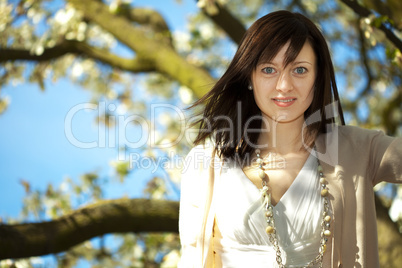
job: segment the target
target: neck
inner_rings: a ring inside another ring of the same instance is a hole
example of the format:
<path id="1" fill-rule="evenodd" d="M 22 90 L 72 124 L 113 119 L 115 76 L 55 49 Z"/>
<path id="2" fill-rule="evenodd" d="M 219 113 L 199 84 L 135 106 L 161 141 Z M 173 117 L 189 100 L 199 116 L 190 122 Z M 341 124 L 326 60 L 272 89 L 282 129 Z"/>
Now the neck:
<path id="1" fill-rule="evenodd" d="M 303 137 L 302 133 L 304 120 L 300 120 L 293 122 L 278 122 L 271 119 L 266 120 L 268 125 L 264 124 L 262 127 L 262 131 L 258 139 L 258 145 L 269 145 L 261 149 L 263 151 L 267 150 L 281 155 L 285 155 L 291 153 L 295 153 L 299 152 L 304 148 L 303 143 Z"/>

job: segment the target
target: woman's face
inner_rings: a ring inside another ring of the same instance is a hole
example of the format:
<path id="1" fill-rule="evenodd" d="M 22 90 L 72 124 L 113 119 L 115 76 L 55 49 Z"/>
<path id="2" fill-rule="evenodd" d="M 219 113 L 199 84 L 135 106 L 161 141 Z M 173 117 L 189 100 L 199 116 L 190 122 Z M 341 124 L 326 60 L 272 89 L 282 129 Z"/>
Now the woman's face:
<path id="1" fill-rule="evenodd" d="M 316 56 L 312 47 L 309 42 L 306 42 L 295 60 L 284 67 L 285 53 L 290 43 L 283 46 L 271 62 L 264 62 L 257 65 L 251 76 L 251 81 L 255 100 L 264 117 L 281 123 L 288 122 L 304 123 L 304 113 L 308 108 L 313 100 L 314 92 L 314 85 L 316 77 Z"/>

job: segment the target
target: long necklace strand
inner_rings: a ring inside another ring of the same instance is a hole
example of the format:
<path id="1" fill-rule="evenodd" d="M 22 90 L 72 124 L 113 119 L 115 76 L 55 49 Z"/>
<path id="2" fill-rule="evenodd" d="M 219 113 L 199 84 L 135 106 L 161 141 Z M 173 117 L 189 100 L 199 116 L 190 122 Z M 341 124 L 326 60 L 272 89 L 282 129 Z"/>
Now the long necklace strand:
<path id="1" fill-rule="evenodd" d="M 275 223 L 273 213 L 273 207 L 271 201 L 271 191 L 267 184 L 266 177 L 268 177 L 264 170 L 263 165 L 264 164 L 262 159 L 260 156 L 260 151 L 256 150 L 257 159 L 257 163 L 259 166 L 259 176 L 262 181 L 262 189 L 260 190 L 263 204 L 265 209 L 265 215 L 267 224 L 266 231 L 270 242 L 273 246 L 276 253 L 276 261 L 280 268 L 286 268 L 282 261 L 282 256 L 277 237 Z M 321 224 L 320 245 L 318 251 L 318 255 L 311 261 L 305 266 L 301 266 L 301 268 L 313 267 L 314 265 L 319 264 L 319 267 L 322 267 L 323 261 L 323 256 L 326 250 L 326 246 L 328 239 L 331 235 L 330 227 L 331 217 L 329 214 L 329 205 L 328 194 L 329 194 L 326 180 L 323 173 L 323 170 L 317 157 L 318 171 L 320 177 L 321 191 L 321 195 L 323 204 L 322 219 Z"/>

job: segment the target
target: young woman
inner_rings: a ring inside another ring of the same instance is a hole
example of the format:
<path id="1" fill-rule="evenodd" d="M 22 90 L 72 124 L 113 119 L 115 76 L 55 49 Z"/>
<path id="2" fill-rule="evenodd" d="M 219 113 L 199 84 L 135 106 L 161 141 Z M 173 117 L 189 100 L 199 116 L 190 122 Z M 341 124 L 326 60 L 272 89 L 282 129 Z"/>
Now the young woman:
<path id="1" fill-rule="evenodd" d="M 206 104 L 195 146 L 186 158 L 186 166 L 182 179 L 179 228 L 182 247 L 181 267 L 379 267 L 373 186 L 381 181 L 402 182 L 402 139 L 385 136 L 382 132 L 344 126 L 344 122 L 328 46 L 320 31 L 311 21 L 302 15 L 284 11 L 279 11 L 268 14 L 256 21 L 246 33 L 228 69 L 208 94 L 195 104 Z"/>

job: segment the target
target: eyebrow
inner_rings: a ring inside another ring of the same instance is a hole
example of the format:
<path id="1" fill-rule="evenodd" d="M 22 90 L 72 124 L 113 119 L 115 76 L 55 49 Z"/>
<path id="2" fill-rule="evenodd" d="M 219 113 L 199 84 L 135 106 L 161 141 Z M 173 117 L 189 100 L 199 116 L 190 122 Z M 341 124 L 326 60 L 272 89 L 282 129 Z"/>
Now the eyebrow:
<path id="1" fill-rule="evenodd" d="M 296 61 L 289 63 L 292 65 L 305 64 L 305 63 L 310 65 L 314 65 L 311 62 L 302 60 L 300 61 Z M 275 66 L 277 66 L 277 64 L 273 62 L 269 62 L 271 61 L 267 62 L 261 62 L 257 64 L 259 65 L 263 65 L 267 64 Z"/>
<path id="2" fill-rule="evenodd" d="M 269 62 L 262 61 L 257 64 L 259 65 L 264 65 L 268 64 L 269 65 L 273 65 L 275 66 L 278 65 L 273 62 L 269 61 Z"/>
<path id="3" fill-rule="evenodd" d="M 311 62 L 307 61 L 293 61 L 295 62 L 290 63 L 295 65 L 305 63 L 312 65 L 313 65 Z"/>

